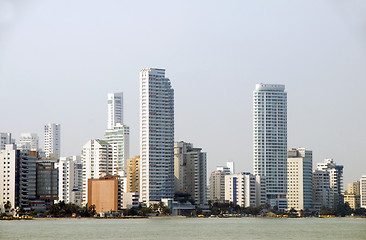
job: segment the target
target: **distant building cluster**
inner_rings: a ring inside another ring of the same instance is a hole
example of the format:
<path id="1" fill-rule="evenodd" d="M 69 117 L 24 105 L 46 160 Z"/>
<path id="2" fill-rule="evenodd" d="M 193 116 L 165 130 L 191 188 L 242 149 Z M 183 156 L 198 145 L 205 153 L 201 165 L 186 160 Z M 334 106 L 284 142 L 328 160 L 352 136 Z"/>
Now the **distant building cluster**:
<path id="1" fill-rule="evenodd" d="M 158 203 L 163 203 L 169 206 L 172 214 L 184 214 L 195 209 L 208 210 L 208 202 L 231 203 L 244 207 L 258 207 L 268 204 L 272 209 L 285 210 L 310 210 L 319 211 L 322 207 L 333 208 L 347 201 L 352 209 L 366 207 L 366 174 L 359 181 L 349 184 L 347 191 L 343 191 L 343 166 L 337 164 L 331 159 L 326 159 L 313 170 L 312 151 L 304 148 L 287 149 L 287 95 L 284 85 L 264 84 L 257 84 L 254 92 L 253 107 L 253 172 L 235 172 L 234 162 L 227 162 L 225 166 L 218 166 L 207 179 L 207 153 L 189 142 L 174 140 L 174 92 L 170 79 L 165 76 L 165 69 L 145 68 L 140 71 L 140 155 L 130 158 L 130 128 L 124 121 L 123 104 L 123 93 L 108 93 L 107 98 L 107 126 L 102 139 L 89 139 L 81 149 L 81 155 L 69 156 L 61 156 L 61 124 L 49 123 L 44 126 L 44 148 L 39 148 L 39 139 L 37 133 L 22 133 L 18 141 L 13 140 L 11 133 L 0 133 L 0 210 L 5 211 L 8 207 L 45 212 L 56 202 L 62 201 L 80 206 L 94 205 L 97 213 L 114 212 L 139 206 L 148 206 Z"/>

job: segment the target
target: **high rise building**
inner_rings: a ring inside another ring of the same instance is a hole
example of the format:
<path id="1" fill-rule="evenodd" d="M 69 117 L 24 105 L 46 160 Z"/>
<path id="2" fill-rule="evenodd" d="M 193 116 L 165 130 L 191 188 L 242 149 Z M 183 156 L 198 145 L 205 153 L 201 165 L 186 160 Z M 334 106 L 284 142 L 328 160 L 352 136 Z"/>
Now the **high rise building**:
<path id="1" fill-rule="evenodd" d="M 361 179 L 360 180 L 360 204 L 361 208 L 366 208 L 366 175 L 362 175 Z"/>
<path id="2" fill-rule="evenodd" d="M 103 176 L 108 175 L 112 175 L 113 170 L 112 165 L 113 167 L 112 160 L 113 162 L 112 153 L 112 146 L 105 141 L 97 139 L 95 140 L 91 140 L 86 143 L 83 147 L 82 153 L 83 175 L 82 203 L 85 206 L 88 202 L 88 191 L 87 193 L 88 185 L 88 179 L 98 179 Z"/>
<path id="3" fill-rule="evenodd" d="M 112 147 L 112 156 L 113 160 L 112 163 L 113 175 L 118 175 L 122 176 L 125 169 L 126 163 L 125 163 L 128 157 L 129 159 L 129 137 L 130 131 L 128 126 L 118 123 L 112 128 L 114 129 L 107 129 L 105 132 L 105 141 L 109 143 Z"/>
<path id="4" fill-rule="evenodd" d="M 342 193 L 343 189 L 343 167 L 342 165 L 338 165 L 332 160 L 334 159 L 325 159 L 323 163 L 318 163 L 317 166 L 317 170 L 328 172 L 329 172 L 329 176 L 331 192 L 333 199 L 333 208 L 335 208 L 339 206 L 337 205 L 343 204 L 343 197 Z"/>
<path id="5" fill-rule="evenodd" d="M 140 201 L 148 205 L 152 202 L 159 201 L 163 198 L 172 198 L 174 195 L 174 92 L 169 79 L 165 77 L 165 69 L 146 68 L 141 70 L 140 75 L 140 155 L 141 159 L 140 170 Z"/>
<path id="6" fill-rule="evenodd" d="M 331 191 L 330 182 L 330 176 L 329 172 L 320 170 L 314 170 L 312 175 L 313 175 L 312 179 L 313 183 L 313 209 L 319 212 L 322 207 L 333 208 L 333 196 Z"/>
<path id="7" fill-rule="evenodd" d="M 284 85 L 264 84 L 261 83 L 256 85 L 253 101 L 253 145 L 254 175 L 266 176 L 266 185 L 267 197 L 271 206 L 276 206 L 280 209 L 286 209 L 287 173 L 287 95 Z"/>
<path id="8" fill-rule="evenodd" d="M 117 123 L 122 124 L 123 124 L 123 93 L 121 92 L 119 93 L 109 93 L 108 96 L 108 124 L 107 129 L 113 129 L 114 127 Z"/>
<path id="9" fill-rule="evenodd" d="M 61 128 L 60 124 L 50 123 L 45 125 L 44 130 L 44 148 L 45 154 L 47 158 L 54 158 L 55 155 L 57 159 L 59 156 L 60 158 L 61 137 L 61 131 L 60 133 Z"/>
<path id="10" fill-rule="evenodd" d="M 59 201 L 63 201 L 67 203 L 71 202 L 72 203 L 79 205 L 81 204 L 81 199 L 79 198 L 81 195 L 83 181 L 82 168 L 81 156 L 72 156 L 68 157 L 61 157 L 59 161 L 59 182 L 58 195 Z"/>
<path id="11" fill-rule="evenodd" d="M 201 151 L 201 148 L 193 148 L 193 144 L 181 141 L 174 143 L 174 163 L 175 185 L 175 192 L 184 193 L 190 194 L 196 205 L 202 205 L 207 203 L 206 195 L 207 177 L 207 164 L 206 153 Z"/>
<path id="12" fill-rule="evenodd" d="M 210 200 L 214 202 L 221 202 L 221 203 L 225 201 L 225 176 L 230 174 L 230 171 L 225 171 L 220 168 L 222 167 L 218 167 L 218 169 L 217 169 L 211 173 L 209 180 Z"/>
<path id="13" fill-rule="evenodd" d="M 17 149 L 24 150 L 38 151 L 39 149 L 39 139 L 37 134 L 35 133 L 22 133 L 17 144 Z"/>
<path id="14" fill-rule="evenodd" d="M 225 175 L 225 201 L 233 202 L 233 203 L 238 205 L 242 207 L 257 207 L 266 203 L 266 191 L 265 189 L 266 185 L 264 176 L 249 174 L 251 173 L 242 172 L 240 173 L 228 175 Z"/>
<path id="15" fill-rule="evenodd" d="M 287 209 L 303 210 L 308 209 L 308 210 L 312 209 L 313 205 L 312 187 L 312 151 L 301 148 L 296 149 L 294 148 L 288 152 L 287 167 Z"/>
<path id="16" fill-rule="evenodd" d="M 0 150 L 5 150 L 7 144 L 11 144 L 12 142 L 12 140 L 11 133 L 0 133 Z"/>
<path id="17" fill-rule="evenodd" d="M 139 171 L 140 171 L 139 167 L 140 163 L 140 156 L 135 156 L 135 158 L 133 158 L 127 159 L 127 166 L 126 170 L 127 182 L 127 192 L 131 193 L 140 191 L 139 187 L 140 181 L 140 176 Z"/>
<path id="18" fill-rule="evenodd" d="M 4 174 L 0 174 L 0 185 L 2 186 L 0 189 L 0 208 L 4 209 L 4 205 L 8 200 L 10 203 L 12 208 L 21 207 L 30 209 L 30 201 L 35 200 L 36 198 L 36 168 L 37 152 L 26 150 L 17 150 L 14 144 L 6 145 L 5 150 L 0 150 L 0 172 Z"/>

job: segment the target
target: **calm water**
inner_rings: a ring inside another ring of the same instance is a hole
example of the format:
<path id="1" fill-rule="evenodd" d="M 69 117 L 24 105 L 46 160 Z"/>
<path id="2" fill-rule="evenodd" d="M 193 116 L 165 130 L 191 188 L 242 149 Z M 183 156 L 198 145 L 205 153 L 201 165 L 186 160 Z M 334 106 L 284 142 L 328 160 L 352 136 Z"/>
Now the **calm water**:
<path id="1" fill-rule="evenodd" d="M 0 239 L 60 239 L 64 240 L 73 239 L 106 239 L 110 240 L 115 239 L 330 239 L 334 240 L 339 239 L 366 239 L 366 219 L 353 219 L 347 218 L 325 219 L 314 218 L 308 219 L 284 219 L 262 218 L 239 218 L 217 219 L 212 218 L 208 219 L 194 218 L 161 218 L 159 219 L 107 219 L 103 220 L 95 219 L 62 219 L 19 221 L 0 221 Z"/>

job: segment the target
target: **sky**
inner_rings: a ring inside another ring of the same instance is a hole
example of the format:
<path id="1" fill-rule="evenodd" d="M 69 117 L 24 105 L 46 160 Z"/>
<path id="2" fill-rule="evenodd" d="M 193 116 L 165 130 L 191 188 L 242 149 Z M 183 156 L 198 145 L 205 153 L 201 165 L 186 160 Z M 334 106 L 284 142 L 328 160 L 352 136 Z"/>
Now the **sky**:
<path id="1" fill-rule="evenodd" d="M 336 163 L 344 165 L 344 186 L 366 174 L 366 156 L 362 153 L 366 143 L 366 14 L 366 0 L 290 0 L 228 1 L 188 0 L 182 1 L 62 0 L 0 0 L 0 132 L 11 132 L 16 140 L 22 132 L 36 132 L 43 143 L 43 125 L 49 122 L 60 123 L 62 131 L 61 154 L 65 156 L 80 154 L 83 146 L 90 139 L 103 137 L 107 124 L 107 92 L 124 92 L 124 121 L 131 128 L 130 145 L 131 157 L 139 154 L 139 71 L 146 67 L 165 68 L 175 91 L 175 140 L 190 142 L 207 152 L 208 172 L 229 161 L 235 161 L 236 171 L 253 172 L 252 141 L 252 98 L 256 83 L 285 84 L 288 95 L 288 148 L 304 147 L 313 151 L 313 166 L 325 158 L 333 158 Z"/>

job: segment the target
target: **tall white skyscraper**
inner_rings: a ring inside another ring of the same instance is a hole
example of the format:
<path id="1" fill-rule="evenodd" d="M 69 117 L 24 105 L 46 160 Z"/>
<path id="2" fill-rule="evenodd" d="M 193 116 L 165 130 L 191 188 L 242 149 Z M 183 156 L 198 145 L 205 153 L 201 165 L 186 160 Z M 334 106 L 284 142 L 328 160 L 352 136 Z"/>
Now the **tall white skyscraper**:
<path id="1" fill-rule="evenodd" d="M 140 200 L 148 205 L 152 202 L 159 201 L 163 198 L 172 198 L 174 194 L 174 92 L 169 79 L 165 77 L 165 69 L 149 68 L 141 69 L 140 76 L 140 153 L 141 157 L 140 172 Z"/>
<path id="2" fill-rule="evenodd" d="M 284 85 L 266 84 L 261 83 L 256 85 L 253 102 L 253 140 L 254 174 L 259 175 L 266 176 L 266 189 L 267 197 L 272 206 L 276 206 L 280 209 L 286 209 L 287 173 L 287 95 Z"/>
<path id="3" fill-rule="evenodd" d="M 49 157 L 55 154 L 59 157 L 60 157 L 60 151 L 61 137 L 60 132 L 61 128 L 60 124 L 50 123 L 45 125 L 44 130 L 44 149 L 46 157 Z"/>
<path id="4" fill-rule="evenodd" d="M 105 133 L 105 140 L 112 146 L 113 150 L 113 175 L 117 174 L 121 176 L 124 175 L 125 165 L 126 167 L 126 162 L 129 157 L 129 127 L 123 123 L 123 93 L 122 92 L 118 93 L 108 93 L 108 127 Z"/>
<path id="5" fill-rule="evenodd" d="M 35 133 L 22 133 L 20 136 L 19 140 L 17 143 L 17 148 L 21 150 L 27 150 L 38 151 L 39 149 L 39 139 L 37 134 Z"/>
<path id="6" fill-rule="evenodd" d="M 116 124 L 118 123 L 123 124 L 123 93 L 121 92 L 119 93 L 109 93 L 108 96 L 108 125 L 107 129 L 113 129 Z"/>

